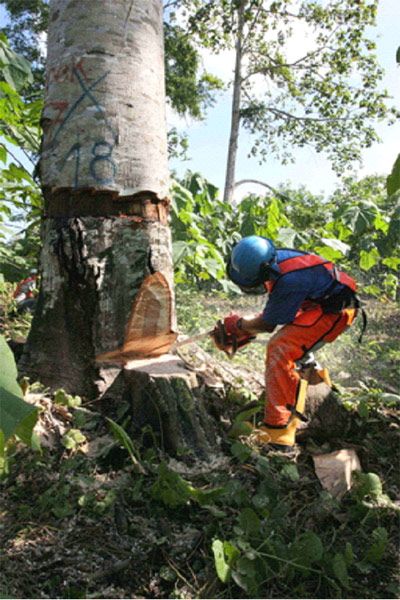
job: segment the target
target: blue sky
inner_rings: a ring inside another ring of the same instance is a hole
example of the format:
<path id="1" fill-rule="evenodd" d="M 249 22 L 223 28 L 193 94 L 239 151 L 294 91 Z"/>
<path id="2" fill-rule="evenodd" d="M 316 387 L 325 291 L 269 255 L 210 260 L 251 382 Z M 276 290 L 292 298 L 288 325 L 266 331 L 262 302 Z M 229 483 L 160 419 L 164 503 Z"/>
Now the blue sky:
<path id="1" fill-rule="evenodd" d="M 180 123 L 181 127 L 188 133 L 190 145 L 189 154 L 191 160 L 184 163 L 172 161 L 171 165 L 181 176 L 187 168 L 199 172 L 222 190 L 224 184 L 226 158 L 230 121 L 230 94 L 220 94 L 216 106 L 208 110 L 206 121 L 199 123 Z M 257 159 L 246 158 L 250 147 L 248 135 L 242 131 L 239 143 L 239 153 L 236 176 L 236 180 L 247 179 L 261 180 L 275 186 L 282 182 L 289 181 L 293 187 L 297 187 L 303 184 L 314 193 L 331 193 L 340 182 L 331 169 L 328 161 L 308 148 L 296 151 L 296 163 L 283 166 L 272 158 L 260 166 Z M 372 37 L 376 40 L 378 60 L 386 72 L 383 85 L 393 97 L 393 103 L 400 108 L 400 67 L 396 65 L 396 51 L 400 44 L 399 26 L 400 18 L 400 0 L 380 0 L 377 21 L 377 27 L 372 30 Z M 359 177 L 369 174 L 388 174 L 400 150 L 400 125 L 389 127 L 381 124 L 377 129 L 382 142 L 363 152 L 363 166 L 354 170 Z M 233 66 L 229 55 L 205 61 L 205 67 L 220 76 L 228 78 L 232 72 Z M 247 191 L 263 192 L 263 188 L 249 184 L 238 188 L 240 198 Z"/>

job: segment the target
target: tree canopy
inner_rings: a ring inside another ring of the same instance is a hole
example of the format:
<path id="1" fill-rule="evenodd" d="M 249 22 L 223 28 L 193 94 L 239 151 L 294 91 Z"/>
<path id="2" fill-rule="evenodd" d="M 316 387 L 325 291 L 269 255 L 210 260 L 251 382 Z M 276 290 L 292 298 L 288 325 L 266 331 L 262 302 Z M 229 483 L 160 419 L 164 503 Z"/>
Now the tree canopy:
<path id="1" fill-rule="evenodd" d="M 370 146 L 378 140 L 375 128 L 377 121 L 393 122 L 399 115 L 399 111 L 388 106 L 389 95 L 381 86 L 383 74 L 375 53 L 376 44 L 369 36 L 376 20 L 378 0 L 328 0 L 322 3 L 311 0 L 226 0 L 210 1 L 188 0 L 183 2 L 190 12 L 189 21 L 191 29 L 199 43 L 216 52 L 226 49 L 236 49 L 236 72 L 233 95 L 240 93 L 240 104 L 237 117 L 243 127 L 253 135 L 251 154 L 264 161 L 273 156 L 279 157 L 283 163 L 293 159 L 294 148 L 308 145 L 326 154 L 335 170 L 340 173 L 352 163 L 360 160 L 362 149 Z M 237 126 L 236 137 L 240 134 Z"/>

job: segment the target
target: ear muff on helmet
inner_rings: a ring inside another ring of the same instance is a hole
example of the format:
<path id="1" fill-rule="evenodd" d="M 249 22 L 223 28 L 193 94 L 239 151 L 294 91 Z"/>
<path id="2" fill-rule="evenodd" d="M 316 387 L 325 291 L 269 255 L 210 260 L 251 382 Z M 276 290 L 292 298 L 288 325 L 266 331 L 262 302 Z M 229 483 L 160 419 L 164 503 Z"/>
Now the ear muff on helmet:
<path id="1" fill-rule="evenodd" d="M 263 282 L 267 281 L 271 279 L 273 274 L 274 274 L 274 270 L 270 263 L 268 262 L 262 262 L 260 266 L 260 278 Z"/>

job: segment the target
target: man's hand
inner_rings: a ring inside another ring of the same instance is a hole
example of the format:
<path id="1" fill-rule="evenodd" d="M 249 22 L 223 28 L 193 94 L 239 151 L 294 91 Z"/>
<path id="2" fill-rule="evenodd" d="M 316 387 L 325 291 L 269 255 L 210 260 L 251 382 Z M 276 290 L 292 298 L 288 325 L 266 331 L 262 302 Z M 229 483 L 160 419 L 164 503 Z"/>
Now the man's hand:
<path id="1" fill-rule="evenodd" d="M 217 348 L 224 351 L 229 357 L 233 357 L 238 348 L 242 347 L 255 338 L 256 337 L 242 330 L 240 325 L 242 320 L 237 314 L 229 314 L 223 321 L 218 321 L 214 329 L 213 336 L 214 341 Z"/>
<path id="2" fill-rule="evenodd" d="M 231 314 L 224 318 L 224 325 L 226 333 L 229 336 L 234 335 L 238 336 L 244 333 L 240 330 L 240 323 L 242 320 L 240 316 L 234 313 L 231 313 Z"/>

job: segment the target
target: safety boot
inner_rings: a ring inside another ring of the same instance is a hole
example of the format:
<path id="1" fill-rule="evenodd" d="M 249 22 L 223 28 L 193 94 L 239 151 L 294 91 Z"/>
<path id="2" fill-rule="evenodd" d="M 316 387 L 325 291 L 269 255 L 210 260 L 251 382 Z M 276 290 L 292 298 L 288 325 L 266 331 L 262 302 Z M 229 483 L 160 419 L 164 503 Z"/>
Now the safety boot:
<path id="1" fill-rule="evenodd" d="M 304 414 L 306 395 L 308 384 L 306 380 L 300 378 L 296 407 L 286 405 L 292 414 L 286 426 L 284 427 L 271 427 L 266 424 L 261 425 L 259 428 L 254 430 L 252 439 L 257 443 L 268 446 L 274 449 L 283 452 L 291 452 L 295 445 L 296 430 L 300 421 L 306 420 Z"/>

